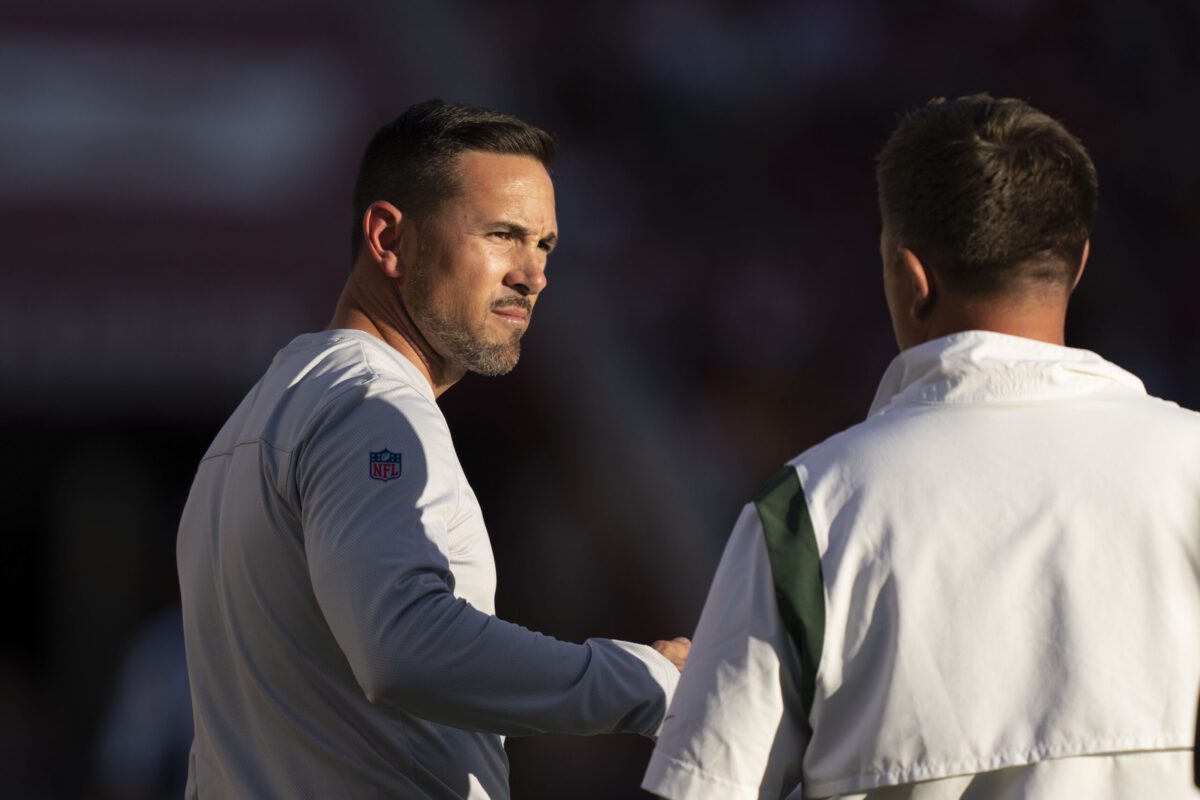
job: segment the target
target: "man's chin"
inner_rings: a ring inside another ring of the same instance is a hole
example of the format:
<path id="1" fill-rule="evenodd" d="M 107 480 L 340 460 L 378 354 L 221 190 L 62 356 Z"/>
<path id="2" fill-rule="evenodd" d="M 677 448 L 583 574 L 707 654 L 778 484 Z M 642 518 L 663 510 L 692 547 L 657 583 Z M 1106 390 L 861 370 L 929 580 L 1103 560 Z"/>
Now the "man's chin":
<path id="1" fill-rule="evenodd" d="M 467 370 L 475 374 L 491 377 L 504 375 L 512 371 L 518 362 L 520 353 L 519 343 L 515 342 L 510 344 L 489 346 L 474 352 L 465 364 Z"/>
<path id="2" fill-rule="evenodd" d="M 447 362 L 467 372 L 487 376 L 500 376 L 508 373 L 516 366 L 520 352 L 520 340 L 524 331 L 509 331 L 504 335 L 497 335 L 485 329 L 471 332 L 446 324 L 439 318 L 426 319 L 426 327 L 431 331 L 430 340 L 439 342 L 434 347 Z"/>
<path id="3" fill-rule="evenodd" d="M 516 365 L 516 361 L 505 364 L 497 364 L 482 366 L 468 368 L 468 372 L 486 377 L 497 377 L 505 375 L 512 371 Z"/>

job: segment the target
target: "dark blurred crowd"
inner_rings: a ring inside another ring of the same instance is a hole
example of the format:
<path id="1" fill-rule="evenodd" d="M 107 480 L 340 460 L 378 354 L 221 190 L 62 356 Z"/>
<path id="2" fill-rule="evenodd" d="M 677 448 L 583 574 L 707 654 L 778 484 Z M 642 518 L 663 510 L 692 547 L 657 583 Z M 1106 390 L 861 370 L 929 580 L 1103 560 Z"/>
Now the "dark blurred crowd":
<path id="1" fill-rule="evenodd" d="M 0 495 L 7 513 L 0 563 L 7 619 L 0 659 L 0 783 L 8 797 L 178 798 L 191 725 L 174 586 L 174 528 L 195 464 L 218 426 L 279 348 L 299 332 L 324 327 L 349 264 L 349 194 L 357 157 L 372 130 L 411 103 L 434 96 L 511 111 L 558 134 L 562 154 L 554 172 L 562 240 L 518 369 L 505 379 L 468 378 L 442 401 L 465 469 L 480 498 L 497 553 L 500 615 L 565 639 L 602 635 L 644 640 L 690 634 L 720 550 L 740 506 L 785 459 L 861 418 L 895 348 L 882 299 L 872 159 L 902 111 L 934 97 L 985 91 L 1024 98 L 1061 120 L 1088 146 L 1100 172 L 1101 206 L 1089 263 L 1068 323 L 1068 344 L 1096 350 L 1144 378 L 1151 393 L 1200 407 L 1200 277 L 1192 265 L 1200 203 L 1199 7 L 1195 2 L 972 0 L 968 2 L 611 2 L 304 2 L 161 4 L 135 0 L 99 7 L 72 1 L 0 14 L 0 242 L 0 430 L 5 444 Z M 634 798 L 649 742 L 544 737 L 510 741 L 514 797 Z"/>

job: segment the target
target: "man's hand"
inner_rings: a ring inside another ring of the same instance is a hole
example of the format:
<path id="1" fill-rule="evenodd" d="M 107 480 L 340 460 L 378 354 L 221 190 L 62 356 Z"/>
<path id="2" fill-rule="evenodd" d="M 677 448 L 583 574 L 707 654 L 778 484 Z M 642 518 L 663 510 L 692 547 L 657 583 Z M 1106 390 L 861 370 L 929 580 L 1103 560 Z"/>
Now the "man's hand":
<path id="1" fill-rule="evenodd" d="M 660 640 L 653 642 L 652 647 L 668 659 L 681 671 L 689 653 L 691 644 L 690 640 L 684 637 L 678 637 L 670 641 Z"/>

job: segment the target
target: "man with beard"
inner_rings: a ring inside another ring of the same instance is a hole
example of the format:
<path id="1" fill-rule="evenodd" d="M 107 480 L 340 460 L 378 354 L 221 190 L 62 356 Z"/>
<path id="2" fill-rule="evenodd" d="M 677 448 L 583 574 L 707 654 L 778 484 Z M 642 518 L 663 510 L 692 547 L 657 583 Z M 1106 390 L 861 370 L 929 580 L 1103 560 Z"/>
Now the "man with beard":
<path id="1" fill-rule="evenodd" d="M 1096 172 L 1085 149 L 1061 124 L 1021 101 L 980 95 L 930 103 L 905 117 L 880 153 L 878 165 L 883 289 L 901 352 L 884 375 L 867 420 L 797 455 L 741 513 L 709 592 L 687 666 L 642 786 L 671 800 L 801 797 L 852 800 L 999 798 L 1200 798 L 1190 778 L 1195 702 L 1200 683 L 1200 415 L 1149 395 L 1138 378 L 1091 352 L 1064 346 L 1067 304 L 1084 268 L 1097 202 Z"/>
<path id="2" fill-rule="evenodd" d="M 366 150 L 355 189 L 354 266 L 328 330 L 300 336 L 284 348 L 219 433 L 199 467 L 180 525 L 178 556 L 195 723 L 188 797 L 335 797 L 506 798 L 508 793 L 503 734 L 657 732 L 688 649 L 685 639 L 643 645 L 596 638 L 578 646 L 540 635 L 494 617 L 495 567 L 480 508 L 458 462 L 437 398 L 468 372 L 500 376 L 513 368 L 536 301 L 546 286 L 546 261 L 557 240 L 553 187 L 548 173 L 555 147 L 549 135 L 513 117 L 474 107 L 431 101 L 413 107 L 377 133 Z"/>

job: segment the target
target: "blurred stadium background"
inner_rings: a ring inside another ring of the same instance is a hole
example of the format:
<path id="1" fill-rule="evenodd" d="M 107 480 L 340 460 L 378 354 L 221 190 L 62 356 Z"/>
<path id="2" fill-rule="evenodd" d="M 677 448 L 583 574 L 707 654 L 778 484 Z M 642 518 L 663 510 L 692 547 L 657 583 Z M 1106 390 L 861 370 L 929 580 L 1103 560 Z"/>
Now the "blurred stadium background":
<path id="1" fill-rule="evenodd" d="M 1101 208 L 1089 265 L 1068 326 L 1070 344 L 1095 349 L 1142 376 L 1153 393 L 1200 407 L 1197 223 L 1200 218 L 1200 6 L 1196 2 L 980 0 L 898 3 L 882 0 L 778 2 L 333 2 L 326 0 L 183 3 L 13 3 L 0 14 L 0 479 L 3 646 L 0 650 L 0 787 L 12 798 L 177 798 L 189 723 L 179 640 L 173 553 L 176 521 L 194 466 L 213 433 L 283 343 L 325 325 L 349 265 L 349 195 L 357 159 L 372 130 L 411 103 L 434 96 L 509 110 L 558 134 L 562 156 L 555 172 L 562 242 L 519 369 L 501 380 L 466 379 L 443 399 L 464 467 L 484 506 L 498 560 L 500 614 L 571 641 L 598 634 L 640 640 L 691 633 L 721 547 L 740 506 L 785 459 L 862 417 L 894 348 L 880 289 L 872 158 L 902 110 L 932 98 L 982 90 L 1025 98 L 1064 121 L 1090 148 L 1101 175 Z M 514 797 L 633 798 L 651 744 L 632 736 L 585 740 L 554 736 L 510 741 Z"/>

